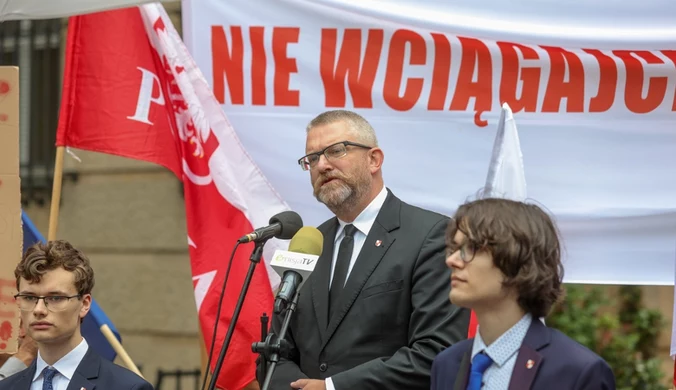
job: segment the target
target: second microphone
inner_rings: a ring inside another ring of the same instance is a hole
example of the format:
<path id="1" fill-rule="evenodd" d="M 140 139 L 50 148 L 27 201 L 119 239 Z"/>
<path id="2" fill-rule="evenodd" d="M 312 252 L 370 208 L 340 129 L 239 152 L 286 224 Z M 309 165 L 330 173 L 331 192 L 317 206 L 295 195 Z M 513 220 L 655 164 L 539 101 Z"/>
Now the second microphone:
<path id="1" fill-rule="evenodd" d="M 308 278 L 316 266 L 317 261 L 323 250 L 323 235 L 317 228 L 305 226 L 301 228 L 292 238 L 287 251 L 279 250 L 275 251 L 270 264 L 275 271 L 282 277 L 280 288 L 275 300 L 274 311 L 277 314 L 281 313 L 293 299 L 296 293 Z"/>

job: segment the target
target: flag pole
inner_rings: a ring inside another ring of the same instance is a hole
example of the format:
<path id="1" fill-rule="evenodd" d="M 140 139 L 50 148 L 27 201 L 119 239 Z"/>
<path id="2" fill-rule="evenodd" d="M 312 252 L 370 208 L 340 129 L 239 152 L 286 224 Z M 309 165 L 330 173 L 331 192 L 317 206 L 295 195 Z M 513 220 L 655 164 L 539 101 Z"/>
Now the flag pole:
<path id="1" fill-rule="evenodd" d="M 52 241 L 56 239 L 56 233 L 58 225 L 58 221 L 60 206 L 60 202 L 62 187 L 63 161 L 64 159 L 64 146 L 57 146 L 56 152 L 54 173 L 51 203 L 48 233 L 47 240 Z"/>
<path id="2" fill-rule="evenodd" d="M 49 223 L 47 240 L 52 241 L 56 239 L 56 234 L 58 226 L 58 220 L 60 208 L 60 203 L 62 188 L 63 166 L 65 146 L 57 146 L 56 152 L 54 173 Z M 110 328 L 107 324 L 103 324 L 100 328 L 101 332 L 121 359 L 126 367 L 138 375 L 143 378 L 143 376 L 140 372 Z"/>
<path id="3" fill-rule="evenodd" d="M 107 324 L 103 324 L 100 329 L 103 334 L 121 359 L 125 366 L 132 371 L 142 378 L 144 378 L 141 373 L 128 354 Z"/>

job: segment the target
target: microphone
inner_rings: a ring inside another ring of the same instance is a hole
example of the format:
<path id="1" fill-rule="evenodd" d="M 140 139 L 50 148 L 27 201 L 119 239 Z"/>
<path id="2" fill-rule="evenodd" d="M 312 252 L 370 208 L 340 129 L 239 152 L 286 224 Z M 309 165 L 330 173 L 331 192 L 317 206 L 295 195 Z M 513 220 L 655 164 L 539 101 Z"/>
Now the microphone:
<path id="1" fill-rule="evenodd" d="M 314 269 L 323 250 L 323 235 L 317 228 L 311 227 L 302 227 L 293 237 L 289 245 L 288 251 L 278 250 L 274 254 L 270 263 L 271 267 L 282 277 L 282 282 L 275 301 L 274 310 L 277 315 L 294 299 L 296 291 L 300 289 Z"/>
<path id="2" fill-rule="evenodd" d="M 255 230 L 253 232 L 239 238 L 238 242 L 240 243 L 257 242 L 264 241 L 273 237 L 285 240 L 292 238 L 299 230 L 304 225 L 301 218 L 295 211 L 283 211 L 270 218 L 268 226 L 262 227 Z"/>

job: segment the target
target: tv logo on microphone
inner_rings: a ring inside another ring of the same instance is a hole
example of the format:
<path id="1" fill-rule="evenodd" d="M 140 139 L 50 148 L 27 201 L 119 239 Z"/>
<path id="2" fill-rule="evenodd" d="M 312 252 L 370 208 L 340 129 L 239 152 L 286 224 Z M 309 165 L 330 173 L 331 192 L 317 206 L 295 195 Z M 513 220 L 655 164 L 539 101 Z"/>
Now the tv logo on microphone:
<path id="1" fill-rule="evenodd" d="M 311 271 L 315 268 L 319 256 L 294 252 L 280 250 L 276 250 L 270 265 L 287 269 L 291 269 Z"/>

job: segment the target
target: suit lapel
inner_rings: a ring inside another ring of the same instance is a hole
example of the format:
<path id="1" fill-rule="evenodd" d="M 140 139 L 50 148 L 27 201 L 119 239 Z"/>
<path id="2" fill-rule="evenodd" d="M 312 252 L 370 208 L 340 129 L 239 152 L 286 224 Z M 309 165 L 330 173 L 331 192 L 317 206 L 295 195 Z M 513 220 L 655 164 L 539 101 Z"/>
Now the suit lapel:
<path id="1" fill-rule="evenodd" d="M 95 383 L 91 382 L 84 377 L 76 371 L 73 376 L 66 390 L 83 390 L 81 389 L 90 390 L 94 390 L 96 387 Z"/>
<path id="2" fill-rule="evenodd" d="M 523 344 L 520 348 L 512 374 L 508 390 L 518 390 L 531 389 L 532 384 L 539 369 L 543 358 L 538 352 L 527 345 Z"/>
<path id="3" fill-rule="evenodd" d="M 322 349 L 324 348 L 358 296 L 364 286 L 396 238 L 390 232 L 401 226 L 399 222 L 401 202 L 388 191 L 388 195 L 369 232 L 353 267 L 337 304 L 337 310 L 329 321 L 325 339 L 323 341 Z M 382 242 L 376 246 L 378 240 Z M 326 302 L 328 302 L 328 293 Z"/>
<path id="4" fill-rule="evenodd" d="M 453 390 L 466 390 L 468 383 L 470 368 L 470 362 L 471 350 L 464 353 L 457 375 Z M 471 342 L 469 345 L 472 346 Z"/>
<path id="5" fill-rule="evenodd" d="M 324 235 L 323 250 L 321 254 L 316 268 L 311 275 L 312 299 L 323 344 L 326 339 L 325 335 L 328 324 L 328 314 L 329 288 L 329 283 L 334 245 L 335 236 L 338 226 L 338 221 L 334 218 L 330 223 L 329 229 Z"/>
<path id="6" fill-rule="evenodd" d="M 35 377 L 36 370 L 36 364 L 37 360 L 34 359 L 30 366 L 26 370 L 22 371 L 22 374 L 20 378 L 16 383 L 16 387 L 22 389 L 30 389 L 34 375 Z"/>
<path id="7" fill-rule="evenodd" d="M 508 390 L 522 390 L 531 389 L 536 376 L 544 358 L 538 351 L 548 345 L 550 341 L 550 330 L 537 319 L 534 318 L 518 353 L 515 365 L 513 370 Z"/>
<path id="8" fill-rule="evenodd" d="M 86 390 L 93 390 L 96 388 L 96 384 L 89 380 L 98 378 L 100 365 L 100 357 L 89 347 L 87 352 L 75 371 L 66 390 L 80 390 L 84 388 Z"/>

